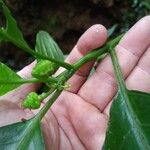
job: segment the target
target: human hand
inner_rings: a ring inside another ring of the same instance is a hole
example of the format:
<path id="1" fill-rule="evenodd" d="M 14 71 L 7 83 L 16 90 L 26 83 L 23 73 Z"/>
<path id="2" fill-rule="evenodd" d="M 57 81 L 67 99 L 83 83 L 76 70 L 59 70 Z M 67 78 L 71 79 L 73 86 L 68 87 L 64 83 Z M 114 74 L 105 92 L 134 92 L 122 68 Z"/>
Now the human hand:
<path id="1" fill-rule="evenodd" d="M 62 93 L 46 115 L 42 122 L 42 128 L 47 149 L 55 150 L 68 150 L 75 149 L 82 150 L 86 149 L 93 150 L 99 150 L 102 146 L 105 138 L 105 134 L 109 117 L 109 109 L 113 98 L 117 91 L 117 87 L 110 58 L 108 55 L 97 67 L 96 71 L 87 81 L 87 77 L 94 62 L 91 62 L 85 65 L 68 81 L 71 85 L 70 89 Z M 150 15 L 142 19 L 129 30 L 120 42 L 116 48 L 116 50 L 120 65 L 128 88 L 141 91 L 150 92 L 150 21 Z M 28 92 L 36 90 L 39 86 L 35 84 L 29 84 L 31 85 L 26 85 L 2 97 L 0 103 L 0 126 L 21 120 L 21 118 L 30 118 L 36 111 L 25 110 L 20 107 L 20 103 Z M 70 63 L 74 63 L 80 58 L 91 50 L 101 46 L 104 44 L 107 38 L 107 33 L 105 28 L 100 25 L 94 25 L 83 34 L 69 56 L 66 61 Z M 32 64 L 18 73 L 24 77 L 29 77 L 31 72 Z"/>

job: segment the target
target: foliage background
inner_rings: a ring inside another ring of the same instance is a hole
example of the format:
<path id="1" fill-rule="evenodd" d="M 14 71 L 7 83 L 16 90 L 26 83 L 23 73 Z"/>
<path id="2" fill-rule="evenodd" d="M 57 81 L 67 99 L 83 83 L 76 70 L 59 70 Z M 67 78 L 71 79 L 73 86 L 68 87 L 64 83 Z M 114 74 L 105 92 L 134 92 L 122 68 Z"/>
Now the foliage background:
<path id="1" fill-rule="evenodd" d="M 34 47 L 35 41 L 35 36 L 38 31 L 42 29 L 48 31 L 56 40 L 63 51 L 67 53 L 71 50 L 78 39 L 83 32 L 92 25 L 99 23 L 104 25 L 108 28 L 117 23 L 117 29 L 114 34 L 125 32 L 129 28 L 138 20 L 142 17 L 150 13 L 150 0 L 124 0 L 126 1 L 118 0 L 58 0 L 22 0 L 24 1 L 16 0 L 6 0 L 8 4 L 11 9 L 13 14 L 17 20 L 23 32 L 25 37 L 30 44 Z M 17 71 L 27 64 L 32 61 L 33 58 L 29 57 L 25 52 L 20 51 L 12 45 L 5 43 L 0 45 L 0 61 L 6 63 Z M 5 21 L 0 11 L 0 25 L 4 25 Z"/>

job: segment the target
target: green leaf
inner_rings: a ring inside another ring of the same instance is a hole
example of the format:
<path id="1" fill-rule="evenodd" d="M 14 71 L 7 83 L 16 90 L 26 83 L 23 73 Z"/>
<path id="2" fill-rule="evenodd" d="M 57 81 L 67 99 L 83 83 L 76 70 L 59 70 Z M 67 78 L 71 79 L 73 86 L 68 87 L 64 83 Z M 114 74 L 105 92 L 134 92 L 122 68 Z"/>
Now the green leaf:
<path id="1" fill-rule="evenodd" d="M 0 1 L 0 8 L 2 8 L 2 11 L 6 18 L 6 27 L 4 28 L 5 27 L 0 28 L 0 39 L 3 39 L 5 41 L 9 41 L 13 43 L 19 47 L 23 47 L 27 49 L 29 49 L 29 47 L 25 40 L 24 39 L 22 33 L 18 27 L 16 21 L 13 16 L 12 16 L 10 11 L 3 1 L 1 0 Z"/>
<path id="2" fill-rule="evenodd" d="M 7 82 L 12 82 L 17 81 L 21 79 L 22 79 L 22 78 L 9 68 L 9 67 L 2 63 L 0 63 L 0 96 L 3 95 L 8 92 L 16 88 L 22 84 L 23 83 L 10 84 L 5 83 Z"/>
<path id="3" fill-rule="evenodd" d="M 0 128 L 0 149 L 5 150 L 43 150 L 45 149 L 44 144 L 43 138 L 40 127 L 40 124 L 38 120 L 34 118 L 31 119 L 27 121 L 23 122 L 21 122 L 5 126 Z"/>
<path id="4" fill-rule="evenodd" d="M 43 31 L 39 31 L 37 34 L 36 39 L 36 44 L 35 48 L 36 52 L 37 52 L 43 55 L 44 56 L 51 58 L 56 59 L 60 61 L 64 61 L 64 56 L 62 52 L 57 44 L 54 40 L 47 32 Z"/>
<path id="5" fill-rule="evenodd" d="M 123 96 L 121 92 L 119 90 L 118 94 L 113 103 L 110 111 L 110 115 L 109 128 L 108 127 L 105 143 L 103 149 L 110 150 L 125 150 L 129 149 L 134 150 L 146 150 L 150 149 L 150 116 L 149 118 L 150 110 L 150 94 L 145 93 L 136 91 L 127 91 L 127 92 L 129 99 L 129 103 L 127 103 Z"/>

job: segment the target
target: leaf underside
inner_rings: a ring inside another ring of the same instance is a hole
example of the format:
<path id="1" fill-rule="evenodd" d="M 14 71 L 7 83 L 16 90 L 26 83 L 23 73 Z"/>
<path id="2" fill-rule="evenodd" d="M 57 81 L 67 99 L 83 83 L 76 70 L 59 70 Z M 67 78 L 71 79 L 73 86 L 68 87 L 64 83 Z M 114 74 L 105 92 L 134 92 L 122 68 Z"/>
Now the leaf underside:
<path id="1" fill-rule="evenodd" d="M 64 61 L 64 56 L 61 50 L 57 44 L 54 40 L 47 32 L 43 31 L 39 31 L 37 34 L 36 39 L 36 44 L 35 48 L 36 52 L 37 52 L 43 55 L 44 56 L 59 60 L 60 61 Z"/>
<path id="2" fill-rule="evenodd" d="M 35 125 L 33 129 L 33 131 L 32 129 L 29 135 L 28 133 L 28 137 L 24 138 L 24 134 L 31 130 L 28 128 L 31 128 L 32 119 L 24 122 L 21 122 L 5 126 L 0 128 L 0 149 L 3 150 L 43 150 L 45 149 L 44 144 L 43 138 L 40 127 L 39 123 L 33 124 Z M 18 146 L 21 142 L 24 143 L 28 143 L 21 147 L 21 148 Z"/>
<path id="3" fill-rule="evenodd" d="M 7 66 L 4 64 L 0 62 L 0 81 L 1 83 L 1 81 L 5 81 L 8 82 L 12 81 L 12 82 L 16 80 L 23 79 L 12 70 Z M 7 83 L 2 84 L 0 83 L 0 95 L 1 96 L 10 91 L 16 88 L 22 84 L 5 84 Z"/>
<path id="4" fill-rule="evenodd" d="M 109 128 L 108 126 L 105 142 L 103 148 L 105 150 L 128 150 L 126 149 L 133 150 L 146 150 L 150 149 L 150 116 L 149 118 L 150 110 L 150 94 L 145 93 L 136 91 L 127 91 L 130 103 L 130 106 L 126 104 L 126 102 L 123 98 L 120 92 L 119 90 L 118 93 L 113 103 L 110 112 Z"/>

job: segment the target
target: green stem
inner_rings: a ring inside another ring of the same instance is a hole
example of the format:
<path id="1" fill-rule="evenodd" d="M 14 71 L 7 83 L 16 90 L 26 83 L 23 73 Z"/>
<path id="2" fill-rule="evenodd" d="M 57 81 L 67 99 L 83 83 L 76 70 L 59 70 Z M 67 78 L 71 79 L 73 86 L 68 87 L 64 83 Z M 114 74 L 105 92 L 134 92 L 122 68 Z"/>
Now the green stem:
<path id="1" fill-rule="evenodd" d="M 124 98 L 125 97 L 127 96 L 127 92 L 125 83 L 123 77 L 123 73 L 122 75 L 121 69 L 119 65 L 119 63 L 116 55 L 115 50 L 110 47 L 110 53 L 113 65 L 115 73 L 116 78 L 118 82 L 117 82 L 119 86 L 120 91 L 124 94 Z"/>
<path id="2" fill-rule="evenodd" d="M 36 57 L 40 57 L 39 58 L 48 60 L 57 64 L 62 67 L 67 69 L 68 70 L 73 69 L 73 66 L 72 65 L 62 61 L 60 61 L 56 59 L 52 58 L 42 55 L 41 54 L 34 51 L 34 53 L 32 55 Z"/>
<path id="3" fill-rule="evenodd" d="M 62 90 L 59 90 L 55 91 L 50 99 L 49 101 L 48 99 L 48 101 L 43 107 L 40 111 L 35 117 L 39 119 L 40 120 L 43 118 L 51 106 L 59 96 L 61 94 Z"/>
<path id="4" fill-rule="evenodd" d="M 40 96 L 39 94 L 39 99 L 42 101 L 55 91 L 55 89 L 50 89 L 48 92 L 44 93 L 43 92 Z"/>
<path id="5" fill-rule="evenodd" d="M 83 57 L 73 65 L 75 70 L 77 70 L 84 64 L 92 60 L 94 60 L 98 58 L 100 56 L 107 53 L 109 49 L 110 45 L 111 47 L 115 47 L 123 36 L 123 34 L 122 34 L 118 36 L 114 39 L 104 45 L 103 47 L 99 48 L 96 49 L 89 53 Z"/>
<path id="6" fill-rule="evenodd" d="M 34 78 L 30 79 L 26 80 L 28 79 L 18 79 L 13 81 L 1 80 L 0 79 L 0 84 L 21 84 L 32 83 L 36 83 L 40 82 L 38 79 Z"/>
<path id="7" fill-rule="evenodd" d="M 40 82 L 43 82 L 47 84 L 48 83 L 58 83 L 58 79 L 55 77 L 49 76 L 48 79 L 44 80 L 40 80 Z"/>
<path id="8" fill-rule="evenodd" d="M 123 34 L 119 36 L 113 40 L 108 43 L 109 51 L 112 61 L 115 73 L 116 78 L 118 82 L 119 88 L 122 92 L 123 90 L 123 94 L 126 90 L 126 86 L 123 78 L 123 74 L 122 74 L 120 66 L 117 58 L 116 53 L 114 49 L 116 45 L 117 45 L 121 38 L 122 38 Z"/>
<path id="9" fill-rule="evenodd" d="M 104 54 L 107 53 L 107 48 L 108 50 L 107 45 L 104 46 L 104 47 L 96 49 L 93 51 L 89 53 L 83 57 L 73 65 L 75 70 L 77 70 L 84 64 L 92 60 L 94 60 L 99 56 Z"/>
<path id="10" fill-rule="evenodd" d="M 20 84 L 33 83 L 41 83 L 39 82 L 46 83 L 44 82 L 57 83 L 58 82 L 57 78 L 53 77 L 50 77 L 46 80 L 40 80 L 36 78 L 28 79 L 17 79 L 13 81 L 5 80 L 1 79 L 3 80 L 0 80 L 0 84 Z"/>

